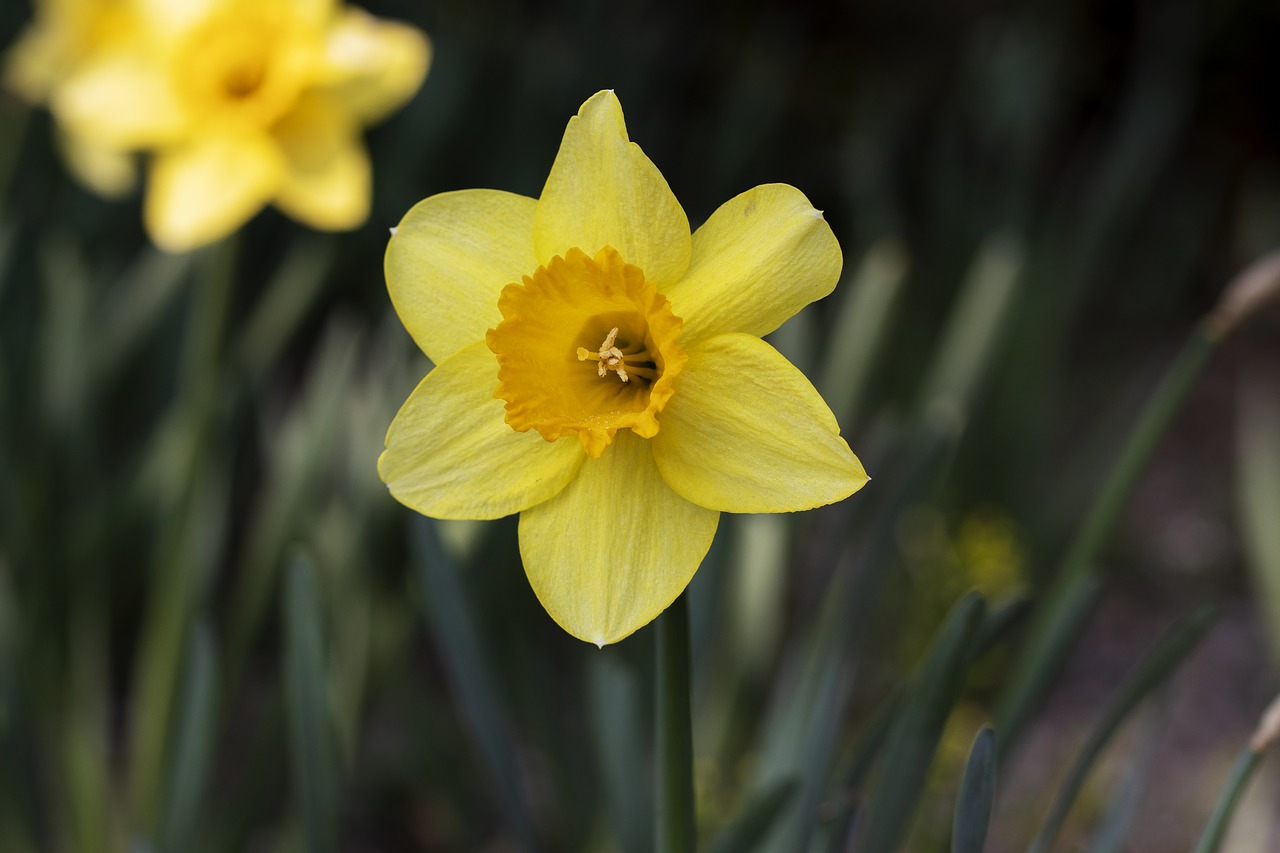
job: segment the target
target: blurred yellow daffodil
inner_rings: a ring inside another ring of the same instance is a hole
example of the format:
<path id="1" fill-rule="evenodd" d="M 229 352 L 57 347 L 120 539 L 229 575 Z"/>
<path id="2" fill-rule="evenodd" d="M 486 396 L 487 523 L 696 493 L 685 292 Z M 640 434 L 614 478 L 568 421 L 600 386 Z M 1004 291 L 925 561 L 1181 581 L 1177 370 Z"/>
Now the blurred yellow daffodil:
<path id="1" fill-rule="evenodd" d="M 687 217 L 660 172 L 628 136 L 618 98 L 609 90 L 591 97 L 570 121 L 540 199 L 487 190 L 444 193 L 419 202 L 402 220 L 387 246 L 386 273 L 390 297 L 405 327 L 435 365 L 391 423 L 378 471 L 395 498 L 428 517 L 491 520 L 520 511 L 519 546 L 531 586 L 550 615 L 571 635 L 599 645 L 615 642 L 652 620 L 684 590 L 711 545 L 720 512 L 792 512 L 840 501 L 868 480 L 827 406 L 801 372 L 761 339 L 811 301 L 832 292 L 843 260 L 831 228 L 800 191 L 781 184 L 759 186 L 725 203 L 691 236 Z"/>
<path id="2" fill-rule="evenodd" d="M 36 6 L 34 18 L 6 58 L 4 78 L 7 87 L 32 104 L 46 104 L 59 83 L 70 76 L 79 62 L 123 35 L 131 25 L 131 8 L 122 0 L 41 0 Z M 130 152 L 97 144 L 87 139 L 63 131 L 57 139 L 67 164 L 80 180 L 100 195 L 118 197 L 130 191 L 137 185 L 136 157 Z"/>
<path id="3" fill-rule="evenodd" d="M 329 230 L 353 228 L 368 218 L 371 170 L 361 137 L 362 128 L 396 109 L 419 88 L 431 53 L 425 35 L 411 26 L 380 20 L 331 0 L 45 0 L 30 31 L 16 49 L 10 78 L 39 82 L 62 129 L 79 147 L 101 152 L 150 152 L 144 217 L 150 237 L 162 248 L 182 252 L 227 236 L 268 203 L 312 227 Z M 89 8 L 99 16 L 86 28 Z"/>

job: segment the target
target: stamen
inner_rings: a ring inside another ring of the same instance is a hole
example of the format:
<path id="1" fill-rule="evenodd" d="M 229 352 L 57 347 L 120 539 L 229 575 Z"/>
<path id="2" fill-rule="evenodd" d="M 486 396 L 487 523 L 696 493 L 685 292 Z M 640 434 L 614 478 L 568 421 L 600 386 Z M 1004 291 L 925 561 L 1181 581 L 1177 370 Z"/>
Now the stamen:
<path id="1" fill-rule="evenodd" d="M 584 347 L 578 347 L 576 352 L 579 362 L 594 358 L 598 361 L 597 374 L 602 378 L 606 376 L 609 370 L 615 371 L 623 383 L 629 382 L 629 377 L 624 362 L 626 356 L 615 344 L 619 328 L 614 326 L 602 343 L 598 352 L 594 353 Z"/>

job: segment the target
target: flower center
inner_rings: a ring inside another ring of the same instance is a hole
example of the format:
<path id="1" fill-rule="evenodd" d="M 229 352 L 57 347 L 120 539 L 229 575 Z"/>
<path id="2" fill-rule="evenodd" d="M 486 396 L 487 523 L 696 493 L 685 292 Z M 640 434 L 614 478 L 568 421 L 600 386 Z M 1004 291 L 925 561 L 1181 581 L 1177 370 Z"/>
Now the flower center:
<path id="1" fill-rule="evenodd" d="M 263 10 L 239 8 L 213 17 L 195 30 L 177 55 L 177 79 L 187 101 L 198 114 L 240 118 L 261 126 L 270 125 L 292 106 L 302 88 L 309 49 L 302 32 L 289 27 L 288 22 Z"/>
<path id="2" fill-rule="evenodd" d="M 597 375 L 602 378 L 606 377 L 609 371 L 614 371 L 623 383 L 629 382 L 632 374 L 651 381 L 659 377 L 656 368 L 645 350 L 634 346 L 626 353 L 615 344 L 619 330 L 616 326 L 612 328 L 597 352 L 593 353 L 584 347 L 577 347 L 577 357 L 580 362 L 595 358 L 598 364 Z"/>
<path id="3" fill-rule="evenodd" d="M 556 257 L 519 283 L 504 287 L 498 303 L 504 320 L 487 334 L 487 344 L 497 357 L 499 385 L 494 395 L 506 401 L 506 422 L 519 432 L 534 428 L 549 442 L 576 433 L 590 456 L 598 459 L 619 429 L 630 429 L 641 437 L 652 438 L 659 430 L 658 415 L 674 393 L 675 379 L 688 358 L 677 343 L 682 321 L 671 312 L 669 303 L 637 267 L 625 263 L 615 249 L 606 246 L 592 259 L 576 248 Z"/>

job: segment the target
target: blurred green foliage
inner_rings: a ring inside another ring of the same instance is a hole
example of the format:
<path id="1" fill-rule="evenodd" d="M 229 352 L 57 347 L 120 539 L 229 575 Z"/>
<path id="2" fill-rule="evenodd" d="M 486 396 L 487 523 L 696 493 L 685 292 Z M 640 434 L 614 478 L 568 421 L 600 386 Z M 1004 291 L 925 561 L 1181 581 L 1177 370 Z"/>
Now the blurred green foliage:
<path id="1" fill-rule="evenodd" d="M 850 502 L 792 518 L 725 517 L 716 544 L 689 591 L 697 821 L 706 848 L 748 850 L 946 849 L 956 791 L 964 790 L 956 849 L 979 849 L 994 778 L 994 745 L 976 731 L 1027 672 L 1015 731 L 995 731 L 1004 762 L 1037 714 L 1060 726 L 1046 702 L 1062 661 L 1107 589 L 1128 589 L 1160 606 L 1146 647 L 1204 596 L 1240 599 L 1242 553 L 1211 538 L 1177 573 L 1144 545 L 1166 534 L 1165 506 L 1233 525 L 1229 455 L 1235 372 L 1188 373 L 1176 457 L 1148 448 L 1182 491 L 1129 508 L 1124 484 L 1070 595 L 1045 593 L 1159 379 L 1232 273 L 1280 239 L 1280 12 L 1266 2 L 798 3 L 384 2 L 369 10 L 422 25 L 435 44 L 434 67 L 415 101 L 369 136 L 375 171 L 374 215 L 352 234 L 316 235 L 267 210 L 233 240 L 187 257 L 162 256 L 144 243 L 138 199 L 103 202 L 73 184 L 57 159 L 48 115 L 0 98 L 0 850 L 650 850 L 653 844 L 654 628 L 601 651 L 568 638 L 538 608 L 519 565 L 513 522 L 440 524 L 417 518 L 389 498 L 374 469 L 386 424 L 428 366 L 392 314 L 380 273 L 387 231 L 416 200 L 443 190 L 488 186 L 537 196 L 568 116 L 597 88 L 618 90 L 633 137 L 660 167 L 696 224 L 728 197 L 763 181 L 791 182 L 824 211 L 846 254 L 843 285 L 776 333 L 773 341 L 821 387 L 874 481 Z M 1275 614 L 1275 435 L 1270 435 L 1280 356 L 1274 312 L 1224 347 L 1251 375 L 1239 450 L 1251 550 Z M 1069 738 L 1102 751 L 1112 733 L 1207 627 L 1184 646 L 1157 648 L 1123 689 L 1117 676 Z M 1000 850 L 1027 843 L 1040 830 L 1067 764 L 1016 784 L 1035 791 L 1037 813 L 990 825 Z M 29 11 L 14 3 L 0 8 L 0 42 L 9 43 Z M 1027 656 L 1027 622 L 1058 643 L 1053 654 Z M 1233 700 L 1255 716 L 1274 676 Z M 1199 800 L 1187 846 L 1208 817 L 1218 788 Z M 1063 837 L 1082 839 L 1093 827 L 1065 822 Z"/>

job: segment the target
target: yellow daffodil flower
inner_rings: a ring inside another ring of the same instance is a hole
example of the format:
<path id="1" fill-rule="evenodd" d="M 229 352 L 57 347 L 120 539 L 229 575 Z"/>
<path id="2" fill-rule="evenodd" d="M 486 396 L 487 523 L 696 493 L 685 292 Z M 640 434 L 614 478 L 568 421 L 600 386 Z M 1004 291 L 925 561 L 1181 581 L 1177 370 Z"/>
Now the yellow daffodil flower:
<path id="1" fill-rule="evenodd" d="M 35 16 L 6 58 L 3 77 L 6 86 L 31 104 L 46 104 L 57 85 L 73 73 L 78 63 L 126 33 L 131 25 L 129 8 L 123 0 L 41 0 L 36 5 Z M 93 190 L 106 197 L 119 197 L 131 191 L 138 183 L 135 156 L 129 152 L 96 144 L 89 140 L 63 132 L 58 138 L 59 147 L 66 163 L 77 178 Z"/>
<path id="2" fill-rule="evenodd" d="M 599 645 L 615 642 L 652 620 L 681 594 L 710 547 L 721 512 L 758 513 L 802 510 L 840 501 L 868 480 L 823 399 L 799 371 L 761 339 L 804 306 L 832 292 L 843 260 L 831 228 L 800 191 L 781 184 L 759 186 L 725 203 L 691 236 L 687 217 L 657 168 L 628 137 L 620 104 L 611 90 L 595 94 L 570 121 L 540 199 L 487 190 L 444 193 L 419 202 L 402 220 L 387 246 L 386 273 L 390 297 L 405 327 L 436 366 L 413 392 L 390 426 L 378 471 L 396 499 L 427 516 L 449 519 L 490 519 L 520 512 L 519 544 L 528 579 L 545 609 L 569 634 Z"/>
<path id="3" fill-rule="evenodd" d="M 328 230 L 353 228 L 368 218 L 370 169 L 360 130 L 398 107 L 418 89 L 430 59 L 429 43 L 411 26 L 383 21 L 331 0 L 116 0 L 109 37 L 95 38 L 68 71 L 47 88 L 50 106 L 68 137 L 104 151 L 151 152 L 143 218 L 153 241 L 166 250 L 185 251 L 227 236 L 268 203 L 312 227 Z M 49 43 L 79 44 L 68 36 L 59 43 L 46 27 L 35 30 Z M 51 5 L 86 5 L 84 0 L 49 0 Z M 49 23 L 74 16 L 49 16 Z"/>

